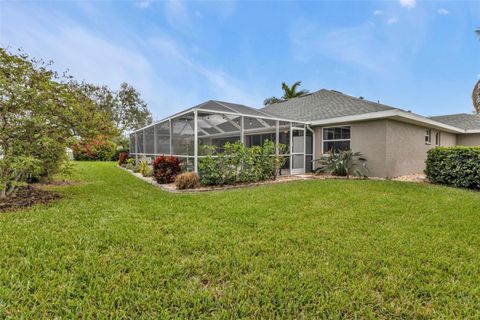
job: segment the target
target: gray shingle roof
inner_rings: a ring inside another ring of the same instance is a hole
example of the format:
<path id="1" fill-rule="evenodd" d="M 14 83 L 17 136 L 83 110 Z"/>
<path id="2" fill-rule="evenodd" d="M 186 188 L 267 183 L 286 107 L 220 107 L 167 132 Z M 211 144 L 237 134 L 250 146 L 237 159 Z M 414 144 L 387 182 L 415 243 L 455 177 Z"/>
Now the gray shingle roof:
<path id="1" fill-rule="evenodd" d="M 457 114 L 437 116 L 429 117 L 436 121 L 463 129 L 468 130 L 475 130 L 480 129 L 480 114 L 470 114 L 460 113 L 462 114 Z"/>
<path id="2" fill-rule="evenodd" d="M 261 109 L 262 110 L 286 118 L 304 121 L 312 121 L 354 115 L 397 109 L 389 106 L 354 97 L 331 90 L 322 89 L 313 93 L 278 103 L 272 104 Z"/>

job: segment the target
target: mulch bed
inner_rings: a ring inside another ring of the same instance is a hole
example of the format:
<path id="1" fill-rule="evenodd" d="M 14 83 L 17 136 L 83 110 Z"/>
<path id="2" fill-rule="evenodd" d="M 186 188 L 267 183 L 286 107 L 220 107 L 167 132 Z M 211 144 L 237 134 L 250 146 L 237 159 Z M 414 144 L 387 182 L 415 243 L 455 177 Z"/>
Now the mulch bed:
<path id="1" fill-rule="evenodd" d="M 61 196 L 59 193 L 41 189 L 30 185 L 26 186 L 17 188 L 16 195 L 5 200 L 0 200 L 0 212 L 5 211 L 12 211 L 26 208 L 36 204 L 46 204 L 54 200 L 61 198 Z"/>

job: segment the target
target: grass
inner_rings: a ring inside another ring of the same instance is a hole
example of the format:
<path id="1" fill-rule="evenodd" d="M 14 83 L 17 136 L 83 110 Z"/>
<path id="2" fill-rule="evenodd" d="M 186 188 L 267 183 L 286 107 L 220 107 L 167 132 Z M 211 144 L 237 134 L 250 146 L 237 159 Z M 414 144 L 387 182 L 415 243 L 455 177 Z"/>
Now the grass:
<path id="1" fill-rule="evenodd" d="M 0 317 L 51 318 L 287 318 L 480 318 L 480 194 L 451 188 L 386 181 L 305 181 L 210 193 L 176 195 L 164 192 L 137 179 L 109 163 L 79 163 L 74 178 L 85 183 L 54 189 L 63 192 L 65 198 L 48 206 L 38 206 L 25 211 L 0 214 Z"/>

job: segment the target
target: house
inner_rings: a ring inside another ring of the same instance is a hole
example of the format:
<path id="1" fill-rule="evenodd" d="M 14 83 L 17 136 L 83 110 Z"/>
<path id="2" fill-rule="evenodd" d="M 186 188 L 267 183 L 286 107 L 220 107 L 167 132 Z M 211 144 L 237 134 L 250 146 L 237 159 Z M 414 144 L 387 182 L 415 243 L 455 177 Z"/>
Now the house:
<path id="1" fill-rule="evenodd" d="M 424 172 L 427 151 L 435 146 L 480 145 L 480 115 L 462 114 L 433 117 L 425 117 L 408 111 L 350 96 L 337 91 L 323 89 L 306 95 L 257 109 L 238 104 L 211 100 L 191 108 L 136 131 L 130 137 L 130 149 L 136 158 L 151 157 L 161 154 L 169 154 L 182 158 L 187 168 L 197 171 L 199 159 L 203 156 L 202 145 L 214 145 L 221 149 L 226 142 L 241 141 L 249 146 L 262 144 L 266 139 L 276 141 L 287 146 L 284 155 L 287 159 L 283 172 L 289 174 L 298 174 L 310 171 L 315 167 L 311 160 L 318 158 L 330 150 L 338 151 L 351 149 L 362 153 L 368 160 L 369 175 L 379 177 L 391 177 Z"/>

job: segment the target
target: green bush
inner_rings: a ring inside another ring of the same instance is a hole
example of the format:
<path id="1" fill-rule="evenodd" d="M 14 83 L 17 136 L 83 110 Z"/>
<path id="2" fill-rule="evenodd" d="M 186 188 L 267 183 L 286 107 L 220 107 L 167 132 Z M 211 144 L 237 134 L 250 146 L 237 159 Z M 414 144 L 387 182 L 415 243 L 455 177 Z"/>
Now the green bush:
<path id="1" fill-rule="evenodd" d="M 314 171 L 317 173 L 325 173 L 337 176 L 344 176 L 348 178 L 352 175 L 360 177 L 366 177 L 367 170 L 366 165 L 367 160 L 363 156 L 360 152 L 354 152 L 350 150 L 347 150 L 336 153 L 330 152 L 319 159 L 314 160 L 317 164 L 317 169 Z"/>
<path id="2" fill-rule="evenodd" d="M 135 163 L 135 159 L 131 158 L 128 158 L 124 163 L 124 167 L 129 170 L 133 171 L 134 170 L 136 166 Z"/>
<path id="3" fill-rule="evenodd" d="M 138 166 L 138 172 L 142 174 L 143 177 L 151 177 L 153 174 L 153 170 L 151 166 L 149 165 L 147 160 L 141 160 Z"/>
<path id="4" fill-rule="evenodd" d="M 224 152 L 217 153 L 215 146 L 205 146 L 203 147 L 207 154 L 205 157 L 199 159 L 199 165 L 200 183 L 203 185 L 218 185 L 253 182 L 262 181 L 270 179 L 275 179 L 280 169 L 286 161 L 285 157 L 276 154 L 276 147 L 280 148 L 280 153 L 283 153 L 285 147 L 282 145 L 276 145 L 271 141 L 266 141 L 263 146 L 246 147 L 240 142 L 224 144 Z"/>
<path id="5" fill-rule="evenodd" d="M 41 161 L 32 157 L 6 157 L 0 160 L 0 199 L 4 199 L 15 194 L 17 187 L 26 183 L 30 176 L 38 175 L 42 170 Z"/>
<path id="6" fill-rule="evenodd" d="M 439 147 L 429 150 L 427 156 L 425 173 L 428 179 L 433 183 L 443 184 L 457 187 L 473 189 L 480 189 L 480 147 L 459 147 Z"/>

